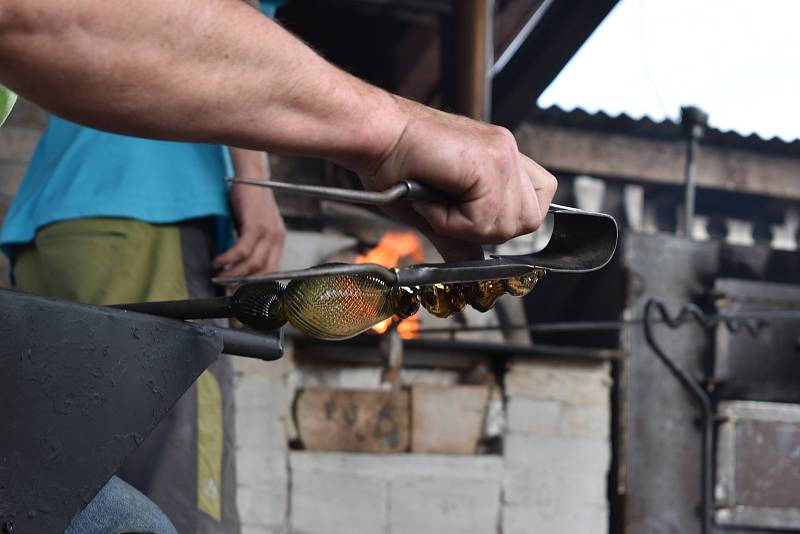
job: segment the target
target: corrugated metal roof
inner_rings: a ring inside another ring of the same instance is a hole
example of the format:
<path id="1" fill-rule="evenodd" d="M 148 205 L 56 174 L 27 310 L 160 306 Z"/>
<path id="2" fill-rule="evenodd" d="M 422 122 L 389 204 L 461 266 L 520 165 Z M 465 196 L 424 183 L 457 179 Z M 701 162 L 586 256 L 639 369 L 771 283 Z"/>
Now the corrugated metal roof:
<path id="1" fill-rule="evenodd" d="M 602 111 L 591 113 L 579 108 L 569 111 L 564 110 L 556 105 L 545 109 L 536 109 L 528 119 L 533 123 L 603 132 L 672 141 L 682 139 L 681 123 L 668 120 L 657 122 L 648 117 L 636 119 L 624 113 L 616 116 L 611 116 Z M 800 138 L 789 142 L 777 137 L 765 139 L 755 134 L 745 136 L 735 131 L 725 131 L 708 127 L 701 144 L 719 147 L 795 157 L 800 157 Z"/>

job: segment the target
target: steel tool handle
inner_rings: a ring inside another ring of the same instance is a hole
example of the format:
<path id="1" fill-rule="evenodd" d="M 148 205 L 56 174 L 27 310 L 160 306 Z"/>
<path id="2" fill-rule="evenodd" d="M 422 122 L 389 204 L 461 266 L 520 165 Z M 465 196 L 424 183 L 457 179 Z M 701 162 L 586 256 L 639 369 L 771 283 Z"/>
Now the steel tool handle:
<path id="1" fill-rule="evenodd" d="M 385 191 L 377 192 L 304 184 L 299 184 L 274 181 L 254 180 L 235 177 L 225 177 L 226 182 L 258 186 L 298 194 L 333 200 L 356 203 L 376 205 L 386 205 L 400 200 L 415 201 L 423 201 L 450 204 L 454 202 L 453 197 L 441 191 L 413 180 L 406 180 L 398 183 Z"/>
<path id="2" fill-rule="evenodd" d="M 420 201 L 444 204 L 452 204 L 457 201 L 450 195 L 438 189 L 426 185 L 420 182 L 412 180 L 408 180 L 401 182 L 407 189 L 407 193 L 402 198 L 409 201 Z"/>

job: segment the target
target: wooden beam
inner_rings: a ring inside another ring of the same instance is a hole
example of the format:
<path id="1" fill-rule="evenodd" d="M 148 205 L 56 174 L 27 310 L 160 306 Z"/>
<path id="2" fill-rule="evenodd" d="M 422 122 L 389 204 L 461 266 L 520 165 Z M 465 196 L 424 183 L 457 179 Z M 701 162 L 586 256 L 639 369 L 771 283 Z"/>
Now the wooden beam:
<path id="1" fill-rule="evenodd" d="M 686 146 L 684 140 L 664 141 L 554 126 L 524 123 L 515 132 L 522 151 L 550 170 L 582 174 L 611 179 L 617 178 L 643 183 L 653 183 L 682 186 L 684 182 L 684 169 Z M 697 156 L 697 187 L 791 199 L 800 199 L 800 158 L 764 154 L 743 150 L 705 146 L 701 144 Z"/>

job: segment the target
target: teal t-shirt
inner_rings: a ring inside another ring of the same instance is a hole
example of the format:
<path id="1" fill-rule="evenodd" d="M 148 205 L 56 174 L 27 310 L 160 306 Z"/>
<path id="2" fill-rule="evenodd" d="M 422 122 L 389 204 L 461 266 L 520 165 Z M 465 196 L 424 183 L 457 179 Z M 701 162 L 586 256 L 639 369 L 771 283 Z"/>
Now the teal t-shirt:
<path id="1" fill-rule="evenodd" d="M 154 223 L 170 223 L 195 218 L 213 216 L 230 217 L 225 176 L 233 173 L 227 148 L 219 145 L 196 144 L 158 141 L 112 134 L 84 127 L 52 116 L 37 146 L 27 172 L 7 214 L 0 235 L 0 244 L 7 254 L 14 245 L 32 241 L 38 228 L 57 221 L 91 217 L 129 218 Z"/>

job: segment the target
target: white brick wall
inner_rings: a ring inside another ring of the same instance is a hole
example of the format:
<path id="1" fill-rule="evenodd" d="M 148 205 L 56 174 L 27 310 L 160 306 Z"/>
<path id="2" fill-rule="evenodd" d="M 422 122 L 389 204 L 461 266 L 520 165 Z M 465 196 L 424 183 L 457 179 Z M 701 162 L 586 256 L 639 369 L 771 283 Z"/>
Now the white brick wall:
<path id="1" fill-rule="evenodd" d="M 291 533 L 300 534 L 497 534 L 499 526 L 502 480 L 502 458 L 494 456 L 388 455 L 297 452 L 290 453 L 291 479 Z"/>
<path id="2" fill-rule="evenodd" d="M 236 415 L 238 506 L 244 534 L 282 534 L 287 532 L 287 520 L 289 507 L 288 434 L 291 419 L 290 415 L 291 397 L 287 384 L 290 362 L 288 357 L 278 362 L 264 362 L 242 358 L 236 358 L 236 388 L 235 393 Z"/>
<path id="3" fill-rule="evenodd" d="M 610 410 L 609 395 L 610 379 L 608 365 L 581 365 L 546 362 L 516 362 L 506 375 L 507 415 L 507 432 L 504 443 L 505 477 L 504 481 L 503 534 L 604 534 L 608 531 L 607 474 L 610 458 Z"/>
<path id="4" fill-rule="evenodd" d="M 610 459 L 609 424 L 609 369 L 607 365 L 520 361 L 512 365 L 505 379 L 507 424 L 503 456 L 389 455 L 287 451 L 287 444 L 291 429 L 291 346 L 287 361 L 268 364 L 240 359 L 237 364 L 237 429 L 239 440 L 239 505 L 245 534 L 601 534 L 607 533 L 606 477 Z M 378 377 L 370 375 L 370 384 Z"/>

